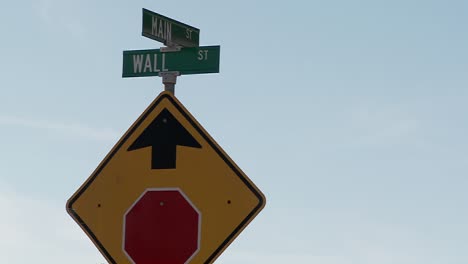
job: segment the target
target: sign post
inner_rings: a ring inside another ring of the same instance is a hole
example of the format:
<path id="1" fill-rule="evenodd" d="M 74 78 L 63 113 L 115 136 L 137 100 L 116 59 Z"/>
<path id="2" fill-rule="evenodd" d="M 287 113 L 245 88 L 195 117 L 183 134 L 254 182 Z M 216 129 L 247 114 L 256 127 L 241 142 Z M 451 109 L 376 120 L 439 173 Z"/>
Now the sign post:
<path id="1" fill-rule="evenodd" d="M 111 264 L 180 264 L 213 263 L 220 255 L 265 206 L 265 196 L 214 140 L 174 95 L 177 76 L 192 74 L 219 73 L 220 46 L 199 46 L 199 29 L 147 10 L 143 8 L 143 36 L 162 42 L 167 46 L 156 49 L 123 51 L 122 77 L 140 77 L 161 76 L 166 89 L 154 100 L 116 144 L 96 169 L 67 202 L 67 211 Z"/>

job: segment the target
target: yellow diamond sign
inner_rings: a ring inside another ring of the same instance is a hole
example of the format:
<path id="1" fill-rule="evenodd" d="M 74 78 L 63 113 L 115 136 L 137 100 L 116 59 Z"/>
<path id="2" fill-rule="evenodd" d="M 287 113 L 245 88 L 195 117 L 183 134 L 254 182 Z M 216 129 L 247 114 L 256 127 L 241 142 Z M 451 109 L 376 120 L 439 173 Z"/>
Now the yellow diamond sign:
<path id="1" fill-rule="evenodd" d="M 153 102 L 118 142 L 93 173 L 68 201 L 67 211 L 86 233 L 110 263 L 127 264 L 167 264 L 212 263 L 263 208 L 265 204 L 265 196 L 228 156 L 186 109 L 171 93 L 162 92 Z"/>

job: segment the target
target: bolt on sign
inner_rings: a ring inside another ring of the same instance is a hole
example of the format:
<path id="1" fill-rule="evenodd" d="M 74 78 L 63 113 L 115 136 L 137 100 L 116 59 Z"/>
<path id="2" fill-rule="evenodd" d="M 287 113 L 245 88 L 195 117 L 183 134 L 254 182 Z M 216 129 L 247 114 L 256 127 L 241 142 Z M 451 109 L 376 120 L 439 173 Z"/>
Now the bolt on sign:
<path id="1" fill-rule="evenodd" d="M 67 202 L 67 211 L 86 233 L 110 264 L 164 264 L 213 263 L 216 259 L 263 208 L 265 204 L 265 198 L 262 193 L 179 101 L 169 92 L 162 92 L 150 105 L 122 137 L 92 174 Z"/>

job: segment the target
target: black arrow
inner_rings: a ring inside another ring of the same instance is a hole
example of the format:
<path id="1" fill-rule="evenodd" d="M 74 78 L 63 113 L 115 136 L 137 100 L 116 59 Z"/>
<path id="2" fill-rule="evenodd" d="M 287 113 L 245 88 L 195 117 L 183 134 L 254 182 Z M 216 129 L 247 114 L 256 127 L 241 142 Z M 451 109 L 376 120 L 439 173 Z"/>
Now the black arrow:
<path id="1" fill-rule="evenodd" d="M 176 146 L 179 145 L 197 148 L 201 148 L 201 146 L 192 136 L 177 120 L 167 109 L 164 109 L 132 144 L 127 151 L 131 151 L 147 147 L 152 147 L 152 169 L 176 169 Z"/>

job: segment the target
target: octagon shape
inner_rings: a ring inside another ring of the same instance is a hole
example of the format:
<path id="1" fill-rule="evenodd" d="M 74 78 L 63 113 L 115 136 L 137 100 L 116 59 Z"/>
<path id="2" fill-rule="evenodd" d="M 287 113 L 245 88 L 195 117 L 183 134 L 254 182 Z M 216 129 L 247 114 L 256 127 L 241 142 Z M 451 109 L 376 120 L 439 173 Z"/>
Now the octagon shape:
<path id="1" fill-rule="evenodd" d="M 186 195 L 179 188 L 151 188 L 146 190 L 142 194 L 127 211 L 124 216 L 123 227 L 123 249 L 129 260 L 135 264 L 187 264 L 198 253 L 200 246 L 201 224 L 201 214 Z"/>

